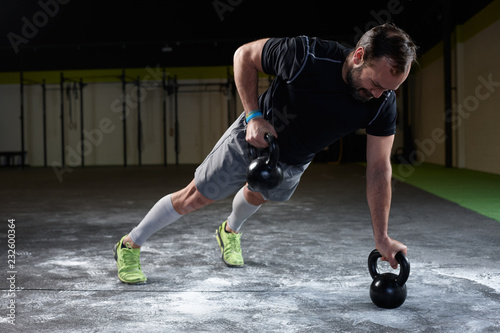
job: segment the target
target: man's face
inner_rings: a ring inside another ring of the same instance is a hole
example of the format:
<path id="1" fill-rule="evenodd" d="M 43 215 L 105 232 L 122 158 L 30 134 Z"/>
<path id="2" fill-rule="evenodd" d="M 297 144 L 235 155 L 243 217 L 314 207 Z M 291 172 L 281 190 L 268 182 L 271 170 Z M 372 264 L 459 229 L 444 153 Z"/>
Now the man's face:
<path id="1" fill-rule="evenodd" d="M 363 102 L 370 100 L 373 96 L 368 89 L 364 88 L 361 81 L 361 77 L 362 67 L 358 67 L 356 68 L 349 68 L 347 75 L 347 83 L 351 91 L 352 97 L 358 101 Z"/>
<path id="2" fill-rule="evenodd" d="M 388 59 L 384 57 L 376 60 L 369 64 L 362 59 L 363 54 L 362 49 L 357 49 L 354 55 L 352 63 L 348 67 L 346 75 L 346 82 L 350 88 L 352 96 L 358 101 L 365 102 L 373 98 L 378 98 L 382 95 L 384 91 L 391 90 L 397 90 L 407 77 L 409 72 L 397 75 L 393 75 L 393 69 Z"/>

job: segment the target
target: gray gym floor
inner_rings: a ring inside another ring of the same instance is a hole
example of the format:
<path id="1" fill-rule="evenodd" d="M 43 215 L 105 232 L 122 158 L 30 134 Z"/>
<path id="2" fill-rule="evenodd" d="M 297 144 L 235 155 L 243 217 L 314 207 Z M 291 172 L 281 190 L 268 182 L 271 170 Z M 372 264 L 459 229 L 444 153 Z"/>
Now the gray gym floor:
<path id="1" fill-rule="evenodd" d="M 194 166 L 107 168 L 74 168 L 59 181 L 52 169 L 0 170 L 1 262 L 0 332 L 462 332 L 500 332 L 500 223 L 400 182 L 395 182 L 389 234 L 408 245 L 411 271 L 406 302 L 398 309 L 389 310 L 377 308 L 369 298 L 370 277 L 367 267 L 367 258 L 374 246 L 365 192 L 364 167 L 356 164 L 341 165 L 313 164 L 306 173 L 294 197 L 289 202 L 268 204 L 243 226 L 242 246 L 246 265 L 239 269 L 227 268 L 222 262 L 213 232 L 229 213 L 231 197 L 188 216 L 151 237 L 141 253 L 143 270 L 148 277 L 148 283 L 140 286 L 125 285 L 118 280 L 112 248 L 119 238 L 135 226 L 159 198 L 185 185 L 192 177 Z M 8 323 L 9 285 L 7 236 L 8 219 L 15 219 L 16 274 L 15 285 L 15 326 Z M 380 263 L 380 270 L 393 271 Z"/>

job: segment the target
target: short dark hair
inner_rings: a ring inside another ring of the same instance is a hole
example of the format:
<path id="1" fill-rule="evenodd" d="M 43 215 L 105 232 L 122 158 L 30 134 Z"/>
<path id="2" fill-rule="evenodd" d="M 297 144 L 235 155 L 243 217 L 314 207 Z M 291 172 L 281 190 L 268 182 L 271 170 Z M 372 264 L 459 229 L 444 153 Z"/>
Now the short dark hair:
<path id="1" fill-rule="evenodd" d="M 403 30 L 391 23 L 387 23 L 375 27 L 364 33 L 357 43 L 356 48 L 363 47 L 364 51 L 363 59 L 369 64 L 373 61 L 386 56 L 390 61 L 396 75 L 406 72 L 412 64 L 417 62 L 417 47 L 408 34 Z"/>

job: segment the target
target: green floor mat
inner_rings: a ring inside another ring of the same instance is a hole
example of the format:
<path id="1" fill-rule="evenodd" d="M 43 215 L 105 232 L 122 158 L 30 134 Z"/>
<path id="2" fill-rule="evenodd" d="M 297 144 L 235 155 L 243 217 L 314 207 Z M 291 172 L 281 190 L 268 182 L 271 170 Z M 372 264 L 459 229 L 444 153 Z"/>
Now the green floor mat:
<path id="1" fill-rule="evenodd" d="M 393 165 L 393 177 L 398 180 L 412 185 L 455 203 L 496 220 L 500 222 L 500 175 L 481 172 L 464 169 L 446 168 L 442 166 L 431 164 L 424 164 L 417 166 L 401 164 L 402 165 Z"/>

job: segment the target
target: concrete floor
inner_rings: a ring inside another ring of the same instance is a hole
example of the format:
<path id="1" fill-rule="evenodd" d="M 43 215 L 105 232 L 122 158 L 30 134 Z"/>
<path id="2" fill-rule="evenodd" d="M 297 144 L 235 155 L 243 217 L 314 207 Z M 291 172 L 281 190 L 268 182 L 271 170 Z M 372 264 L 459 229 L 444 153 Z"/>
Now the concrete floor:
<path id="1" fill-rule="evenodd" d="M 293 198 L 289 202 L 268 204 L 243 226 L 242 245 L 247 266 L 239 269 L 227 268 L 222 262 L 214 234 L 216 228 L 229 214 L 231 198 L 221 201 L 188 216 L 151 237 L 142 252 L 142 265 L 149 283 L 139 286 L 125 285 L 118 280 L 112 248 L 119 238 L 139 222 L 156 200 L 186 184 L 192 177 L 194 166 L 158 168 L 76 168 L 59 179 L 52 169 L 0 170 L 0 236 L 2 259 L 0 265 L 0 332 L 446 332 L 500 332 L 500 223 L 494 221 L 403 183 L 395 182 L 389 235 L 408 245 L 411 271 L 406 302 L 399 309 L 385 310 L 373 305 L 369 297 L 370 276 L 367 267 L 367 258 L 374 245 L 364 190 L 364 167 L 357 165 L 334 166 L 322 164 L 311 166 Z M 15 298 L 9 297 L 7 242 L 8 219 L 15 219 L 16 273 Z M 15 326 L 8 323 L 9 301 L 15 300 Z M 381 270 L 391 270 L 381 264 Z"/>

